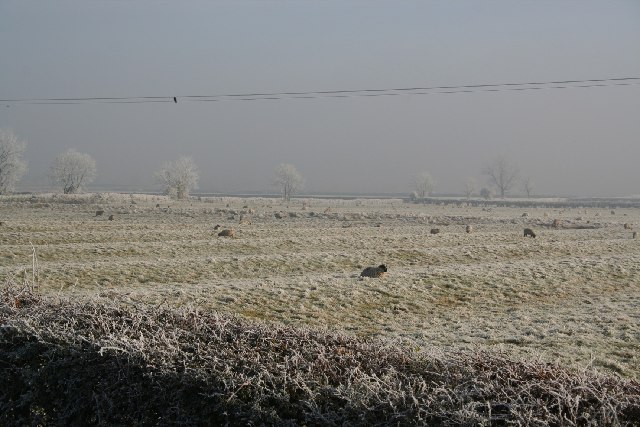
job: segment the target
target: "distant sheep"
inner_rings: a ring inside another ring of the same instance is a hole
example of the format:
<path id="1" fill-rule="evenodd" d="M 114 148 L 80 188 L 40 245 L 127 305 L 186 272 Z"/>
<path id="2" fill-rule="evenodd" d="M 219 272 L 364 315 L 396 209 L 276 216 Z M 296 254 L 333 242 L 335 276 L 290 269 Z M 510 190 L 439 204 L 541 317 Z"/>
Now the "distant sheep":
<path id="1" fill-rule="evenodd" d="M 218 233 L 219 238 L 220 237 L 232 237 L 230 238 L 236 237 L 236 233 L 234 229 L 225 229 Z"/>
<path id="2" fill-rule="evenodd" d="M 435 235 L 435 234 L 439 234 L 440 233 L 440 229 L 436 228 L 432 228 L 430 231 L 430 234 Z"/>
<path id="3" fill-rule="evenodd" d="M 108 219 L 109 221 L 113 221 L 115 218 L 113 214 L 109 216 Z"/>
<path id="4" fill-rule="evenodd" d="M 360 277 L 378 278 L 382 277 L 386 274 L 387 270 L 387 267 L 383 264 L 377 267 L 368 267 L 364 269 L 361 273 Z"/>
<path id="5" fill-rule="evenodd" d="M 525 212 L 520 216 L 523 217 L 527 217 L 530 215 L 526 212 Z"/>
<path id="6" fill-rule="evenodd" d="M 524 237 L 530 237 L 535 238 L 536 236 L 535 232 L 531 229 L 529 228 L 525 228 L 524 231 Z"/>
<path id="7" fill-rule="evenodd" d="M 213 230 L 217 230 L 221 228 L 222 227 L 218 224 L 217 226 L 216 224 L 213 228 Z"/>
<path id="8" fill-rule="evenodd" d="M 630 231 L 633 227 L 633 225 L 629 223 L 625 223 L 624 225 L 624 229 L 629 229 Z"/>
<path id="9" fill-rule="evenodd" d="M 466 233 L 470 233 L 474 230 L 473 229 L 472 225 L 467 225 L 465 229 Z"/>
<path id="10" fill-rule="evenodd" d="M 98 216 L 102 216 L 104 214 L 104 210 L 97 210 L 95 214 L 96 218 Z"/>

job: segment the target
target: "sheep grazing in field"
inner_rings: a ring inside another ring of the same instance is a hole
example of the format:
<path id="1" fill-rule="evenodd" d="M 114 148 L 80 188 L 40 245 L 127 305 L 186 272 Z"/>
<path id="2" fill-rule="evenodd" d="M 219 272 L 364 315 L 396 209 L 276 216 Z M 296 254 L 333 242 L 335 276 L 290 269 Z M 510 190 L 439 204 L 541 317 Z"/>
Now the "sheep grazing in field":
<path id="1" fill-rule="evenodd" d="M 611 215 L 615 215 L 615 210 L 611 210 Z"/>
<path id="2" fill-rule="evenodd" d="M 95 214 L 96 218 L 98 216 L 102 216 L 104 214 L 104 210 L 97 210 Z"/>
<path id="3" fill-rule="evenodd" d="M 624 225 L 624 229 L 628 229 L 631 230 L 633 228 L 632 224 L 629 223 L 625 223 Z"/>
<path id="4" fill-rule="evenodd" d="M 386 274 L 387 270 L 387 267 L 383 264 L 377 267 L 368 267 L 364 269 L 361 273 L 360 277 L 378 278 L 382 277 Z"/>
<path id="5" fill-rule="evenodd" d="M 432 228 L 430 231 L 430 234 L 435 235 L 435 234 L 439 234 L 440 233 L 440 229 L 436 228 Z"/>
<path id="6" fill-rule="evenodd" d="M 112 214 L 113 215 L 109 215 L 108 219 L 109 221 L 113 221 L 115 218 L 116 217 Z"/>
<path id="7" fill-rule="evenodd" d="M 217 226 L 216 224 L 213 228 L 213 230 L 217 230 L 221 228 L 222 227 L 218 224 Z"/>
<path id="8" fill-rule="evenodd" d="M 535 238 L 536 236 L 535 232 L 531 229 L 529 228 L 525 228 L 524 231 L 524 237 L 530 237 Z"/>
<path id="9" fill-rule="evenodd" d="M 465 229 L 466 233 L 471 233 L 473 230 L 473 226 L 469 225 L 467 225 Z"/>
<path id="10" fill-rule="evenodd" d="M 220 237 L 230 237 L 232 238 L 236 236 L 236 233 L 234 229 L 225 229 L 218 233 L 219 238 Z"/>
<path id="11" fill-rule="evenodd" d="M 523 217 L 527 217 L 530 215 L 526 212 L 525 212 L 520 216 Z"/>

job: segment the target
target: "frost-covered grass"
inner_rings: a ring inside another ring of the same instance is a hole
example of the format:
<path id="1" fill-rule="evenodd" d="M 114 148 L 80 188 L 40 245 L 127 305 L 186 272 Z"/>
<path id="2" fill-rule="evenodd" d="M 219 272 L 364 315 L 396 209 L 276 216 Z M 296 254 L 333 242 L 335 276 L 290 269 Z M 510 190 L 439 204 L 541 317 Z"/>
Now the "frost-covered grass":
<path id="1" fill-rule="evenodd" d="M 191 307 L 176 309 L 151 305 L 124 306 L 117 301 L 42 297 L 10 277 L 0 288 L 0 376 L 0 425 L 229 425 L 328 426 L 351 425 L 422 425 L 633 426 L 640 417 L 640 382 L 601 374 L 589 369 L 577 371 L 539 360 L 514 360 L 512 356 L 486 351 L 444 352 L 433 346 L 421 350 L 408 341 L 363 339 L 339 332 L 247 321 L 237 317 Z"/>
<path id="2" fill-rule="evenodd" d="M 0 279 L 31 265 L 32 243 L 37 251 L 42 294 L 94 298 L 126 304 L 172 307 L 195 307 L 293 326 L 325 327 L 365 338 L 402 339 L 419 349 L 496 350 L 515 357 L 537 357 L 578 370 L 587 366 L 633 378 L 640 378 L 640 240 L 632 240 L 623 223 L 640 224 L 638 209 L 572 209 L 444 206 L 403 204 L 400 200 L 295 200 L 288 206 L 272 199 L 210 198 L 179 203 L 157 196 L 102 195 L 15 197 L 0 198 Z M 359 279 L 363 267 L 386 263 L 390 272 L 382 279 Z M 238 231 L 235 239 L 217 237 L 216 224 Z M 539 236 L 535 239 L 522 237 L 523 227 L 533 228 Z M 548 227 L 555 218 L 563 220 L 563 228 Z M 251 224 L 239 224 L 241 216 L 251 219 Z M 474 233 L 465 233 L 466 224 L 474 225 Z M 440 228 L 441 234 L 431 235 L 430 228 Z M 106 214 L 95 217 L 100 208 Z"/>

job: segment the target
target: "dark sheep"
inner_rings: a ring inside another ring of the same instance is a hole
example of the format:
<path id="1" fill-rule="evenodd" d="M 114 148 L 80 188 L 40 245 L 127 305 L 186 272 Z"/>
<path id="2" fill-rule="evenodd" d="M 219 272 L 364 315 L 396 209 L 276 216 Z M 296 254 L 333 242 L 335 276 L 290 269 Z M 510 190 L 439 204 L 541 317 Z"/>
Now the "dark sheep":
<path id="1" fill-rule="evenodd" d="M 360 277 L 378 278 L 382 277 L 386 274 L 387 270 L 387 267 L 383 264 L 377 267 L 368 267 L 364 269 L 361 273 Z"/>
<path id="2" fill-rule="evenodd" d="M 231 238 L 235 237 L 235 230 L 233 229 L 225 229 L 218 233 L 218 236 L 223 237 L 231 237 Z"/>
<path id="3" fill-rule="evenodd" d="M 525 228 L 524 231 L 524 237 L 530 237 L 535 238 L 536 236 L 535 232 L 531 229 L 529 228 Z"/>
<path id="4" fill-rule="evenodd" d="M 434 235 L 440 233 L 440 230 L 436 228 L 433 228 L 429 231 L 431 232 L 429 233 Z"/>
<path id="5" fill-rule="evenodd" d="M 467 225 L 465 230 L 467 234 L 468 233 L 471 233 L 473 230 L 473 226 L 469 225 Z"/>
<path id="6" fill-rule="evenodd" d="M 108 218 L 109 221 L 113 221 L 115 219 L 114 215 L 110 215 Z"/>
<path id="7" fill-rule="evenodd" d="M 625 223 L 624 225 L 624 229 L 629 229 L 630 231 L 633 227 L 633 225 L 629 223 Z"/>
<path id="8" fill-rule="evenodd" d="M 96 218 L 98 216 L 100 216 L 104 214 L 104 210 L 97 210 L 95 214 Z"/>

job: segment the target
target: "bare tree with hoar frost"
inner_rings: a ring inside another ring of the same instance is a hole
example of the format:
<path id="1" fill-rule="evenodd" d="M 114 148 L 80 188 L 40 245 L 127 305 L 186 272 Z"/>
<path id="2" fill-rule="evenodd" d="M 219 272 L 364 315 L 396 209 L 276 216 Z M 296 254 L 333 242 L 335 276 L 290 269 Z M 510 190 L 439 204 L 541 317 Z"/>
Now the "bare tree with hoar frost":
<path id="1" fill-rule="evenodd" d="M 530 177 L 526 177 L 521 180 L 522 185 L 522 189 L 523 189 L 527 196 L 529 199 L 533 190 L 533 182 L 531 178 Z"/>
<path id="2" fill-rule="evenodd" d="M 164 165 L 162 169 L 156 172 L 156 178 L 164 185 L 166 194 L 173 198 L 180 199 L 188 198 L 191 191 L 197 187 L 199 176 L 199 169 L 191 157 L 180 157 L 176 162 L 169 162 Z"/>
<path id="3" fill-rule="evenodd" d="M 465 180 L 465 184 L 464 193 L 467 199 L 470 199 L 473 194 L 476 193 L 478 186 L 478 180 L 472 177 L 470 177 Z"/>
<path id="4" fill-rule="evenodd" d="M 20 141 L 12 131 L 8 130 L 0 129 L 0 194 L 7 194 L 15 190 L 15 186 L 27 170 L 27 163 L 22 158 L 26 145 L 24 142 Z"/>
<path id="5" fill-rule="evenodd" d="M 289 201 L 293 195 L 301 189 L 304 183 L 304 179 L 294 166 L 290 164 L 281 164 L 275 168 L 275 174 L 274 185 L 278 186 L 281 190 L 284 200 Z"/>
<path id="6" fill-rule="evenodd" d="M 516 182 L 518 175 L 518 168 L 503 157 L 499 157 L 495 159 L 484 168 L 483 173 L 488 176 L 490 184 L 496 187 L 501 197 L 504 198 L 507 193 L 512 189 Z"/>
<path id="7" fill-rule="evenodd" d="M 430 196 L 432 194 L 435 184 L 435 183 L 431 175 L 427 172 L 421 172 L 413 175 L 413 180 L 415 191 L 416 197 L 423 200 L 426 196 Z"/>
<path id="8" fill-rule="evenodd" d="M 59 154 L 51 167 L 51 178 L 53 182 L 62 186 L 64 194 L 79 193 L 85 185 L 93 181 L 96 175 L 96 164 L 94 159 L 88 154 L 78 152 L 70 148 L 67 152 Z"/>
<path id="9" fill-rule="evenodd" d="M 485 199 L 489 199 L 493 198 L 494 195 L 492 190 L 486 187 L 483 187 L 480 191 L 479 193 L 481 197 L 482 197 Z"/>

